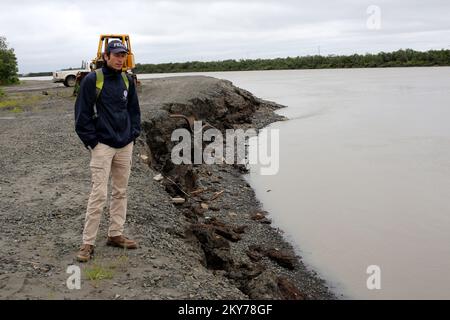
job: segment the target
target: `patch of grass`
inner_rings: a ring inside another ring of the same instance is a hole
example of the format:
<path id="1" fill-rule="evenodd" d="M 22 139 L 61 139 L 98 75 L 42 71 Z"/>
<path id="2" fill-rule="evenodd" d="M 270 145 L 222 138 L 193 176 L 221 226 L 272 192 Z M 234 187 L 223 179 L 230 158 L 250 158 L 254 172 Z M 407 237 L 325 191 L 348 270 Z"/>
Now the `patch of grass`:
<path id="1" fill-rule="evenodd" d="M 112 262 L 110 266 L 111 269 L 118 270 L 124 272 L 128 269 L 129 259 L 125 254 L 124 254 L 119 257 L 118 257 L 116 261 Z"/>
<path id="2" fill-rule="evenodd" d="M 17 106 L 18 107 L 13 108 L 15 109 L 9 110 L 13 113 L 19 113 L 23 112 L 23 109 L 22 108 Z"/>
<path id="3" fill-rule="evenodd" d="M 43 99 L 43 96 L 41 95 L 40 95 L 35 94 L 26 96 L 22 99 L 22 103 L 25 105 L 33 105 L 37 103 Z"/>
<path id="4" fill-rule="evenodd" d="M 0 110 L 4 110 L 9 111 L 14 113 L 18 113 L 23 112 L 24 107 L 32 107 L 42 100 L 42 96 L 36 95 L 37 94 L 31 95 L 22 94 L 16 95 L 10 95 L 6 96 L 5 94 L 2 96 L 0 96 Z"/>
<path id="5" fill-rule="evenodd" d="M 105 267 L 99 264 L 95 263 L 90 267 L 85 269 L 85 274 L 89 280 L 94 281 L 99 281 L 107 279 L 111 279 L 115 276 L 114 275 L 113 269 L 112 271 L 110 267 Z"/>
<path id="6" fill-rule="evenodd" d="M 4 101 L 0 101 L 0 109 L 13 108 L 18 106 L 19 105 L 19 101 L 17 100 L 2 100 Z"/>

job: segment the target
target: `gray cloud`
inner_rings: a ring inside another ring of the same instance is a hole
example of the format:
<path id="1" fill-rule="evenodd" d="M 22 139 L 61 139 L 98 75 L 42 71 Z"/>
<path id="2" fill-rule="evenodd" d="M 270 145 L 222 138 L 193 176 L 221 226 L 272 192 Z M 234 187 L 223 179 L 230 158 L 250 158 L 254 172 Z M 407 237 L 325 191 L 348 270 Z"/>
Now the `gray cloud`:
<path id="1" fill-rule="evenodd" d="M 406 47 L 421 50 L 450 48 L 450 22 L 448 18 L 450 3 L 444 0 L 424 1 L 350 0 L 313 2 L 284 0 L 238 1 L 121 1 L 111 0 L 102 2 L 88 1 L 26 1 L 3 2 L 0 14 L 0 35 L 6 36 L 11 46 L 15 49 L 19 62 L 20 72 L 55 70 L 61 68 L 80 65 L 81 60 L 90 60 L 95 55 L 99 33 L 130 33 L 137 61 L 143 63 L 155 63 L 179 61 L 279 57 L 316 54 L 320 45 L 322 55 L 388 51 Z M 381 7 L 381 30 L 368 30 L 366 26 L 367 15 L 366 10 L 372 4 Z"/>

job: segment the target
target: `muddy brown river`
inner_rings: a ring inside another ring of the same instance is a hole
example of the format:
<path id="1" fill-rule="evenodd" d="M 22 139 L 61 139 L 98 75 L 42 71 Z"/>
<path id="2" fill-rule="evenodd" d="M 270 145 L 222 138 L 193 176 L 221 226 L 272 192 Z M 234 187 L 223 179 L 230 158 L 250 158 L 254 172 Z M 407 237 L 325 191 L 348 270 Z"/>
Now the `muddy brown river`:
<path id="1" fill-rule="evenodd" d="M 233 81 L 257 95 L 290 106 L 281 112 L 292 120 L 271 125 L 270 129 L 280 129 L 280 168 L 277 175 L 263 177 L 255 167 L 248 179 L 274 220 L 292 242 L 297 244 L 299 252 L 309 264 L 317 270 L 346 298 L 375 299 L 450 299 L 450 148 L 450 68 L 402 68 L 396 69 L 277 71 L 250 75 L 240 81 Z M 379 289 L 368 289 L 367 281 L 374 273 L 367 274 L 369 266 L 379 266 Z"/>

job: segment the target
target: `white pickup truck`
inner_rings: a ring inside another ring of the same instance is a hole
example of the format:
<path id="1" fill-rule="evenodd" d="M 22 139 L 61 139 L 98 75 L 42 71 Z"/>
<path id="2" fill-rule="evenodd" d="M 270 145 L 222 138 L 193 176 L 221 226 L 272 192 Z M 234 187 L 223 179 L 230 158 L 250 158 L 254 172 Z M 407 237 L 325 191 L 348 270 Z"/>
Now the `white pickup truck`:
<path id="1" fill-rule="evenodd" d="M 91 71 L 89 66 L 89 62 L 83 61 L 80 69 L 70 69 L 60 70 L 53 72 L 53 82 L 63 82 L 66 87 L 71 87 L 75 86 L 77 73 L 81 71 L 87 71 L 87 72 Z"/>

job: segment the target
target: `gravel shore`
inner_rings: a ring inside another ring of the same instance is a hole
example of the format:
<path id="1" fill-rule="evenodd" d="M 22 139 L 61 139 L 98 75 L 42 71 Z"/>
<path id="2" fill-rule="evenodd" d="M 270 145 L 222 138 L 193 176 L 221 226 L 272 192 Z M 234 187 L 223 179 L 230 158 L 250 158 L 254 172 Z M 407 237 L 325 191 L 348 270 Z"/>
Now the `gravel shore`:
<path id="1" fill-rule="evenodd" d="M 29 82 L 16 87 L 4 88 L 6 95 L 0 114 L 0 299 L 336 299 L 324 281 L 306 267 L 283 236 L 282 231 L 271 227 L 270 213 L 265 212 L 242 175 L 246 171 L 243 166 L 221 164 L 172 166 L 168 160 L 171 151 L 170 133 L 175 128 L 188 126 L 186 120 L 170 118 L 171 114 L 182 114 L 206 121 L 221 131 L 232 128 L 261 128 L 274 121 L 283 120 L 273 111 L 283 106 L 256 98 L 250 93 L 234 86 L 228 81 L 203 76 L 163 78 L 143 81 L 139 91 L 143 131 L 134 148 L 133 165 L 129 183 L 126 234 L 139 242 L 140 249 L 127 251 L 106 246 L 106 232 L 108 224 L 108 202 L 105 208 L 97 240 L 95 259 L 85 264 L 76 263 L 74 256 L 80 244 L 86 206 L 90 190 L 89 155 L 74 131 L 74 100 L 72 90 L 45 81 Z M 66 271 L 70 265 L 80 266 L 82 274 L 81 290 L 69 290 L 65 282 L 70 275 Z M 184 204 L 173 204 L 173 197 L 185 198 Z M 163 179 L 154 180 L 159 173 Z"/>

